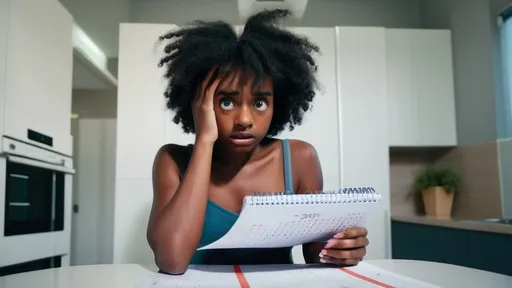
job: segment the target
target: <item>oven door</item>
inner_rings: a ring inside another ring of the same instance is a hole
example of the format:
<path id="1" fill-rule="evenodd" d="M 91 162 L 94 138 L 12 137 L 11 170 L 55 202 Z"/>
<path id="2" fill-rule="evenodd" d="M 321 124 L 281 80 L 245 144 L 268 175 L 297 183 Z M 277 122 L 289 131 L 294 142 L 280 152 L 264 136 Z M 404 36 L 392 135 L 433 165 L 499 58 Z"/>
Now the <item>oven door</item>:
<path id="1" fill-rule="evenodd" d="M 65 188 L 65 174 L 70 172 L 68 168 L 48 163 L 16 156 L 8 156 L 6 166 L 5 202 L 4 229 L 4 237 L 48 232 L 61 231 L 64 229 Z"/>
<path id="2" fill-rule="evenodd" d="M 71 228 L 72 176 L 74 172 L 72 158 L 13 139 L 3 137 L 2 142 L 2 152 L 0 158 L 0 267 L 21 267 L 47 259 L 53 259 L 57 256 L 62 257 L 62 265 L 66 266 L 69 261 Z"/>

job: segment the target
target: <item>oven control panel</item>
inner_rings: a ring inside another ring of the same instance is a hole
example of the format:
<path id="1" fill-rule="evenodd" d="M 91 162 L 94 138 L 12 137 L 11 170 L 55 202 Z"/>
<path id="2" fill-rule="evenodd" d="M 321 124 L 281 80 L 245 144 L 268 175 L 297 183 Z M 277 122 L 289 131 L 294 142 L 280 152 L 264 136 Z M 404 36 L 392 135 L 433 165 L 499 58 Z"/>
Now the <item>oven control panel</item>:
<path id="1" fill-rule="evenodd" d="M 13 139 L 6 137 L 2 137 L 2 151 L 7 154 L 14 155 L 22 157 L 36 160 L 55 165 L 71 168 L 73 167 L 72 158 L 53 152 L 33 145 Z"/>

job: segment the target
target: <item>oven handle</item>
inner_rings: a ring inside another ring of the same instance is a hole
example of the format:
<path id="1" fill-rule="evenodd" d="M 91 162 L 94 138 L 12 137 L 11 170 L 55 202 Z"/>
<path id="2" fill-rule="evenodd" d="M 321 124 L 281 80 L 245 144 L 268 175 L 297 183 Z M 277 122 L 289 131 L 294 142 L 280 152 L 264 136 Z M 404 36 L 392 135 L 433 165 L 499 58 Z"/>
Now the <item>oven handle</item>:
<path id="1" fill-rule="evenodd" d="M 75 170 L 71 168 L 66 168 L 68 167 L 48 163 L 30 159 L 25 158 L 11 155 L 7 155 L 8 161 L 10 161 L 16 163 L 42 168 L 43 168 L 55 171 L 63 172 L 69 174 L 75 174 Z"/>

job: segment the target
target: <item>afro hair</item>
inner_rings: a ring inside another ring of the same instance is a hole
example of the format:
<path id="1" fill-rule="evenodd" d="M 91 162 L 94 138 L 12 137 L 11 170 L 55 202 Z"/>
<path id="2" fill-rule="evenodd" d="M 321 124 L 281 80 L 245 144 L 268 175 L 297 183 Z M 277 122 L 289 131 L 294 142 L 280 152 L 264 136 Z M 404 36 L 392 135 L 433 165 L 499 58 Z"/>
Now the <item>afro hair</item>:
<path id="1" fill-rule="evenodd" d="M 291 14 L 289 10 L 278 9 L 258 13 L 248 19 L 239 38 L 233 26 L 221 21 L 196 21 L 191 24 L 176 30 L 171 31 L 159 38 L 160 41 L 171 40 L 164 47 L 165 56 L 160 60 L 159 67 L 165 67 L 166 71 L 164 77 L 169 81 L 165 93 L 167 108 L 175 112 L 173 122 L 181 125 L 184 133 L 195 133 L 191 104 L 196 94 L 197 88 L 212 67 L 229 65 L 250 68 L 255 74 L 259 84 L 263 73 L 272 79 L 274 86 L 274 111 L 267 135 L 274 136 L 280 133 L 288 126 L 290 131 L 297 125 L 301 124 L 304 112 L 310 109 L 317 86 L 315 75 L 317 68 L 311 52 L 319 52 L 319 47 L 305 37 L 297 35 L 287 30 L 279 28 L 278 21 Z"/>

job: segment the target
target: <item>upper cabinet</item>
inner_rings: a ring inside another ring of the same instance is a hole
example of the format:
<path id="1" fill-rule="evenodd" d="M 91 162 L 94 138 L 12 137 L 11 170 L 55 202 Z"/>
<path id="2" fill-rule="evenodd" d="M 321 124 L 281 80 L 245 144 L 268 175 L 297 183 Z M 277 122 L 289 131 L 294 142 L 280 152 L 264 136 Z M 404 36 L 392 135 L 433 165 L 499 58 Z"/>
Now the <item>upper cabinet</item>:
<path id="1" fill-rule="evenodd" d="M 72 141 L 70 123 L 72 92 L 73 49 L 72 40 L 73 17 L 57 0 L 0 0 L 5 4 L 7 11 L 3 11 L 2 15 L 7 18 L 8 26 L 6 40 L 5 85 L 0 92 L 0 96 L 4 96 L 4 135 L 66 154 L 72 155 Z M 39 142 L 32 136 L 43 137 L 41 134 L 52 140 L 44 144 Z M 38 133 L 33 133 L 29 129 Z"/>
<path id="2" fill-rule="evenodd" d="M 390 29 L 386 29 L 386 54 L 389 143 L 390 147 L 457 146 L 453 69 L 451 41 L 451 32 L 446 30 Z"/>

